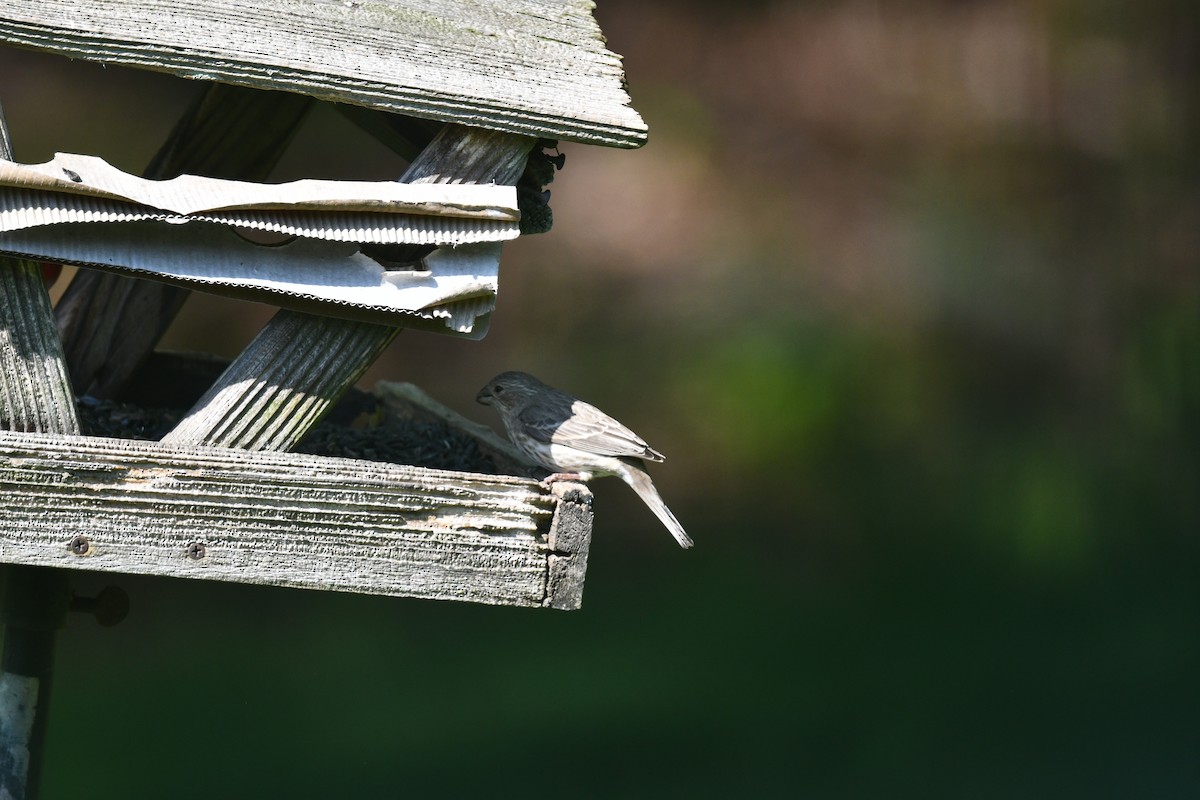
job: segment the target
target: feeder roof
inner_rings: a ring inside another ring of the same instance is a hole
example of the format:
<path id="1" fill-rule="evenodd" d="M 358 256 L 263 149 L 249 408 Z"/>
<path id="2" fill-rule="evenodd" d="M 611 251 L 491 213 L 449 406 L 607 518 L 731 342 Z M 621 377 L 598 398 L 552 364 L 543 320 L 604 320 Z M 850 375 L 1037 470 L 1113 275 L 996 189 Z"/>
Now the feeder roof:
<path id="1" fill-rule="evenodd" d="M 646 141 L 646 127 L 626 94 L 620 56 L 609 51 L 592 13 L 592 0 L 25 0 L 0 4 L 0 42 L 87 60 L 162 71 L 186 77 L 306 94 L 324 99 L 413 116 L 533 136 L 620 147 L 638 147 Z"/>

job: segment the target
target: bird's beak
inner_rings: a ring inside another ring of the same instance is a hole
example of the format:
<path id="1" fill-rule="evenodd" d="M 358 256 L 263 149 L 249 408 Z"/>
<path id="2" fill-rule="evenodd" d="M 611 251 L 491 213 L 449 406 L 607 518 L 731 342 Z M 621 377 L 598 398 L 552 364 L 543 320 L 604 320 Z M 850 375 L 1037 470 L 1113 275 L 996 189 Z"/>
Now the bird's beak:
<path id="1" fill-rule="evenodd" d="M 491 405 L 494 398 L 494 395 L 485 388 L 478 393 L 476 397 L 477 402 L 484 405 Z"/>

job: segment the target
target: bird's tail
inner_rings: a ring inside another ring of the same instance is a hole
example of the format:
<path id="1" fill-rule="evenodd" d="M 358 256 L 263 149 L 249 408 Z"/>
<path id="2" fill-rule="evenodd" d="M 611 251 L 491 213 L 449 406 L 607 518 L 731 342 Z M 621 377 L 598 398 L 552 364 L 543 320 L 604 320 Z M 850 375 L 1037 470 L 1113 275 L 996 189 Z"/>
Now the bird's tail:
<path id="1" fill-rule="evenodd" d="M 647 472 L 635 464 L 625 463 L 626 469 L 620 476 L 630 485 L 643 501 L 665 526 L 682 548 L 689 548 L 693 546 L 694 542 L 687 534 L 680 523 L 662 499 Z"/>

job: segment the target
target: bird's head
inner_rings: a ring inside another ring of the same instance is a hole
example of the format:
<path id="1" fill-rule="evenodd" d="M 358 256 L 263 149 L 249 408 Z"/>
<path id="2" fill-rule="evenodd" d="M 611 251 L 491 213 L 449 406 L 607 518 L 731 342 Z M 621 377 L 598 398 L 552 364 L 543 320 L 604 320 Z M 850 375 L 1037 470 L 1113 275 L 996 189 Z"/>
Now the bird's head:
<path id="1" fill-rule="evenodd" d="M 514 408 L 546 387 L 540 381 L 527 373 L 511 371 L 498 375 L 486 384 L 478 393 L 476 399 L 479 403 L 500 408 Z"/>

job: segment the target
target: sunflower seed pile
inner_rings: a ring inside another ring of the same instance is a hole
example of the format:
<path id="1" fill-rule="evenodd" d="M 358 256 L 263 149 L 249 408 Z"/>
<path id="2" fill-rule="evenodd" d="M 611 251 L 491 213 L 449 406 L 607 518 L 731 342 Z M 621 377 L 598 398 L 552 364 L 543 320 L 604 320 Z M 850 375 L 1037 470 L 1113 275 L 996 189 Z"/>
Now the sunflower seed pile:
<path id="1" fill-rule="evenodd" d="M 473 437 L 438 421 L 425 421 L 388 419 L 379 424 L 368 427 L 354 427 L 328 422 L 318 425 L 296 449 L 307 454 L 353 458 L 459 471 L 495 473 L 496 469 L 489 458 L 482 453 Z M 170 409 L 144 408 L 135 405 L 86 397 L 80 399 L 78 405 L 81 428 L 84 435 L 145 440 L 158 440 L 177 425 L 184 412 Z"/>

